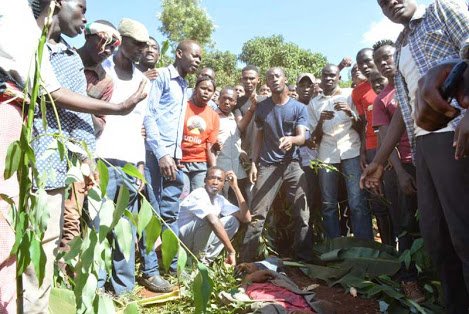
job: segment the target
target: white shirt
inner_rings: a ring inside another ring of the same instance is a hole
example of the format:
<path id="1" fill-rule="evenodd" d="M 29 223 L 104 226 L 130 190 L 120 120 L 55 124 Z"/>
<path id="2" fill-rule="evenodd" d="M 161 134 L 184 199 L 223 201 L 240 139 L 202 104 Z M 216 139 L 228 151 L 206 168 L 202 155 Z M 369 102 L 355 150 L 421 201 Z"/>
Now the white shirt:
<path id="1" fill-rule="evenodd" d="M 30 89 L 34 80 L 34 65 L 35 55 L 38 45 L 41 32 L 33 16 L 32 11 L 26 0 L 16 0 L 14 1 L 0 1 L 0 67 L 7 71 L 13 70 L 17 72 L 23 84 L 30 77 Z M 44 83 L 45 90 L 49 93 L 61 88 L 55 76 L 50 63 L 46 49 L 43 54 L 43 59 L 41 65 L 41 77 Z"/>
<path id="2" fill-rule="evenodd" d="M 412 115 L 414 122 L 414 133 L 416 137 L 428 134 L 433 132 L 427 131 L 417 126 L 415 118 L 415 100 L 416 94 L 418 87 L 418 82 L 421 77 L 416 63 L 411 54 L 409 45 L 407 45 L 402 47 L 401 51 L 399 64 L 399 68 L 406 82 L 410 99 L 409 103 L 411 107 L 412 111 Z M 454 131 L 450 124 L 434 132 L 435 133 Z"/>
<path id="3" fill-rule="evenodd" d="M 147 105 L 147 97 L 136 106 L 132 112 L 124 116 L 112 115 L 106 116 L 106 122 L 102 134 L 96 139 L 96 156 L 103 158 L 108 158 L 122 160 L 127 162 L 136 163 L 145 161 L 145 148 L 144 139 L 141 133 L 145 113 Z M 113 92 L 110 103 L 119 103 L 125 100 L 136 91 L 142 79 L 147 80 L 143 73 L 133 66 L 133 74 L 131 80 L 121 80 L 116 74 L 113 56 L 104 61 L 102 65 L 107 74 L 112 78 L 114 85 Z M 147 89 L 150 84 L 146 83 Z"/>
<path id="4" fill-rule="evenodd" d="M 310 121 L 310 127 L 311 133 L 316 128 L 322 111 L 327 110 L 335 112 L 334 119 L 323 121 L 323 136 L 318 149 L 318 159 L 323 162 L 331 164 L 339 163 L 343 160 L 357 157 L 360 153 L 360 139 L 359 135 L 352 127 L 353 119 L 343 112 L 334 110 L 335 103 L 339 101 L 348 103 L 355 115 L 358 116 L 356 109 L 351 97 L 352 88 L 342 88 L 339 94 L 331 96 L 327 96 L 322 93 L 311 100 L 308 106 L 308 110 Z"/>
<path id="5" fill-rule="evenodd" d="M 207 215 L 212 214 L 218 217 L 223 217 L 231 215 L 239 210 L 239 208 L 231 203 L 221 195 L 216 196 L 213 205 L 208 194 L 204 187 L 193 190 L 181 203 L 180 206 L 180 211 L 178 221 L 179 228 L 181 228 L 197 218 L 204 219 Z"/>

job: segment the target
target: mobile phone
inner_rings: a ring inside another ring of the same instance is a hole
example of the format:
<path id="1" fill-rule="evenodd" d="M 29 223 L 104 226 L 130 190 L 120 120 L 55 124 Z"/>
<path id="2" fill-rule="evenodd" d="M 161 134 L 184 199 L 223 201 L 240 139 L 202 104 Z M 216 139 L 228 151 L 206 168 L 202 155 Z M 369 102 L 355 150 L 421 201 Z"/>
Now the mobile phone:
<path id="1" fill-rule="evenodd" d="M 441 90 L 442 97 L 449 102 L 454 98 L 456 90 L 457 84 L 462 80 L 464 73 L 469 65 L 464 61 L 461 61 L 453 67 L 453 68 L 446 79 Z"/>

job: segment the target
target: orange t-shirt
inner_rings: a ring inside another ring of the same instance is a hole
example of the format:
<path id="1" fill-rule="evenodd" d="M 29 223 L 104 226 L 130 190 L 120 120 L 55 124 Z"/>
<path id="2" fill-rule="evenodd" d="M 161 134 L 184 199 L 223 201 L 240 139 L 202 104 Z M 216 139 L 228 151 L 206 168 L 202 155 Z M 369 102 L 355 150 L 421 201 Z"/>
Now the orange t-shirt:
<path id="1" fill-rule="evenodd" d="M 359 115 L 365 115 L 366 119 L 366 150 L 377 148 L 378 141 L 377 136 L 374 129 L 372 125 L 373 117 L 373 104 L 376 97 L 377 96 L 368 82 L 363 82 L 354 88 L 352 92 L 352 99 L 358 111 Z"/>
<path id="2" fill-rule="evenodd" d="M 182 146 L 182 162 L 207 162 L 207 153 L 206 151 L 207 143 L 216 143 L 219 130 L 219 115 L 212 109 L 208 105 L 204 107 L 198 107 L 190 101 L 188 101 L 185 117 Z"/>

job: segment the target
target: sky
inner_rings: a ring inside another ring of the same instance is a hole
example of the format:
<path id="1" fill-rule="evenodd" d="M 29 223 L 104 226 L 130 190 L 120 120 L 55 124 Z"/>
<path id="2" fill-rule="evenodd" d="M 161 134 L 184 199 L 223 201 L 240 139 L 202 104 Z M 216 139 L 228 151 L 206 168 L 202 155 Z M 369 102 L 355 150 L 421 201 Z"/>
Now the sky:
<path id="1" fill-rule="evenodd" d="M 292 0 L 288 1 L 270 0 L 201 0 L 200 4 L 207 12 L 216 26 L 213 36 L 216 49 L 223 51 L 227 50 L 239 56 L 243 43 L 255 37 L 281 34 L 287 42 L 294 42 L 302 48 L 324 54 L 330 63 L 339 63 L 343 56 L 350 56 L 353 60 L 359 49 L 366 47 L 371 47 L 373 43 L 381 39 L 396 39 L 402 27 L 389 21 L 383 15 L 376 0 Z M 89 21 L 100 19 L 108 20 L 117 26 L 120 20 L 124 17 L 135 19 L 143 23 L 148 29 L 150 34 L 159 41 L 165 39 L 158 29 L 161 25 L 158 19 L 158 15 L 161 10 L 160 0 L 87 0 L 87 11 L 86 16 Z M 70 42 L 78 48 L 84 42 L 83 34 Z M 427 5 L 433 0 L 418 0 L 418 4 Z"/>

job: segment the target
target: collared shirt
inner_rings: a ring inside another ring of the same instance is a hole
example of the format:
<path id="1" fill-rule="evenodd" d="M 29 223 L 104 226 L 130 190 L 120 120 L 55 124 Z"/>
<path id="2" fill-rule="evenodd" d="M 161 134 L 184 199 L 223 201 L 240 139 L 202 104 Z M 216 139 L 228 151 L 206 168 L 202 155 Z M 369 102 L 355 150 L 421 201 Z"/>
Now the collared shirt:
<path id="1" fill-rule="evenodd" d="M 46 105 L 47 109 L 45 115 L 47 123 L 47 129 L 43 128 L 42 113 L 39 106 L 36 111 L 33 124 L 33 134 L 35 138 L 32 143 L 32 146 L 36 156 L 37 169 L 40 177 L 45 184 L 45 189 L 55 189 L 65 187 L 65 182 L 66 174 L 68 169 L 66 160 L 61 160 L 52 134 L 59 134 L 59 126 L 53 109 L 51 105 Z M 82 61 L 77 52 L 63 41 L 57 44 L 47 44 L 47 50 L 44 51 L 49 53 L 51 63 L 57 78 L 62 87 L 67 88 L 82 95 L 86 95 L 86 89 L 87 85 Z M 89 152 L 94 153 L 96 144 L 92 119 L 90 114 L 76 112 L 57 107 L 57 111 L 62 133 L 65 138 L 81 146 L 81 142 L 85 143 Z M 83 150 L 78 156 L 82 159 L 87 158 L 86 154 Z"/>
<path id="2" fill-rule="evenodd" d="M 316 127 L 320 118 L 321 112 L 325 110 L 334 111 L 334 119 L 323 121 L 323 136 L 318 148 L 318 159 L 323 162 L 331 164 L 336 164 L 341 162 L 341 160 L 353 158 L 359 156 L 361 143 L 359 134 L 352 127 L 354 117 L 350 117 L 342 111 L 335 111 L 334 107 L 336 102 L 344 102 L 348 103 L 354 113 L 356 118 L 357 112 L 352 100 L 351 95 L 352 89 L 341 89 L 339 94 L 327 96 L 322 93 L 311 100 L 308 109 L 310 121 L 310 127 L 311 133 Z"/>
<path id="3" fill-rule="evenodd" d="M 238 207 L 232 204 L 225 198 L 221 195 L 216 195 L 213 204 L 204 186 L 194 190 L 180 203 L 180 211 L 178 219 L 178 224 L 180 228 L 197 218 L 200 219 L 204 219 L 207 215 L 212 214 L 218 217 L 223 217 L 231 215 L 240 210 Z"/>
<path id="4" fill-rule="evenodd" d="M 415 131 L 414 120 L 412 115 L 414 104 L 412 100 L 416 96 L 409 94 L 407 78 L 401 71 L 401 67 L 400 63 L 401 59 L 402 48 L 406 43 L 406 38 L 413 59 L 417 66 L 419 78 L 423 76 L 429 69 L 447 60 L 459 58 L 459 53 L 462 47 L 469 37 L 469 14 L 467 8 L 463 1 L 457 0 L 435 0 L 424 12 L 417 10 L 407 28 L 400 34 L 396 42 L 396 53 L 394 59 L 396 63 L 398 70 L 395 77 L 396 97 L 399 103 L 411 145 L 415 152 Z M 454 129 L 466 111 L 462 110 L 461 115 L 449 123 L 452 130 Z M 456 107 L 460 108 L 456 101 L 452 101 L 452 105 Z"/>
<path id="5" fill-rule="evenodd" d="M 148 103 L 147 112 L 144 119 L 144 124 L 146 132 L 146 149 L 154 154 L 158 160 L 165 155 L 178 159 L 182 158 L 181 142 L 182 142 L 185 112 L 189 96 L 187 92 L 187 81 L 181 77 L 172 64 L 159 72 L 159 76 L 153 81 L 150 93 L 148 97 Z"/>

